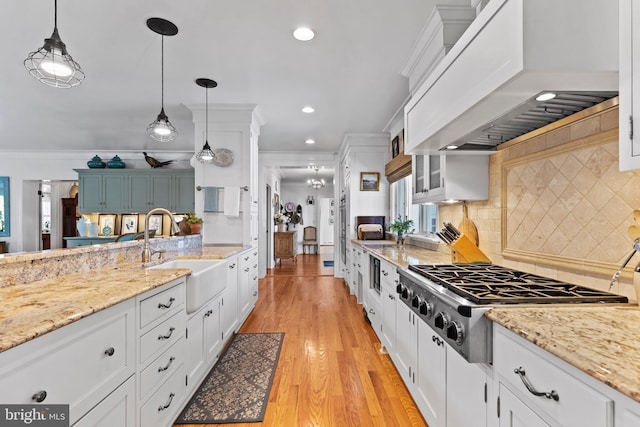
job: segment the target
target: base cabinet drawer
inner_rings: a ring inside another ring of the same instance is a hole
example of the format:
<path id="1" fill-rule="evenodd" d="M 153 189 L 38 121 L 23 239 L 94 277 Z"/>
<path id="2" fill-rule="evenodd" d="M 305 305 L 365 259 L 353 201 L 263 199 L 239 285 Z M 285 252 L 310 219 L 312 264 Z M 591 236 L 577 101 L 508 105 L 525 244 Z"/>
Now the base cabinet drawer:
<path id="1" fill-rule="evenodd" d="M 163 351 L 179 340 L 184 334 L 186 313 L 182 310 L 173 316 L 150 330 L 140 337 L 139 351 L 140 355 L 140 364 L 145 365 Z"/>
<path id="2" fill-rule="evenodd" d="M 140 328 L 144 328 L 150 325 L 156 320 L 167 317 L 176 312 L 176 309 L 184 303 L 186 298 L 184 286 L 177 285 L 148 297 L 141 300 L 139 309 L 140 313 Z"/>
<path id="3" fill-rule="evenodd" d="M 547 355 L 540 349 L 502 327 L 496 326 L 494 330 L 494 368 L 503 383 L 530 408 L 539 415 L 564 427 L 582 427 L 586 426 L 613 427 L 614 403 L 612 398 L 601 393 L 551 361 L 552 355 Z M 535 396 L 534 392 L 544 394 Z"/>
<path id="4" fill-rule="evenodd" d="M 140 427 L 153 427 L 170 426 L 185 402 L 186 396 L 185 376 L 184 367 L 180 366 L 173 374 L 144 405 L 140 408 Z"/>
<path id="5" fill-rule="evenodd" d="M 135 378 L 133 375 L 123 384 L 114 391 L 75 424 L 74 427 L 135 427 Z"/>
<path id="6" fill-rule="evenodd" d="M 0 354 L 0 402 L 22 404 L 34 403 L 70 405 L 70 422 L 74 423 L 135 372 L 135 305 L 132 299 L 107 309 L 99 312 Z"/>
<path id="7" fill-rule="evenodd" d="M 140 374 L 140 398 L 143 400 L 151 393 L 172 374 L 177 370 L 180 365 L 183 365 L 186 357 L 185 352 L 185 340 L 181 338 L 165 352 L 161 354 L 158 358 L 149 364 Z"/>

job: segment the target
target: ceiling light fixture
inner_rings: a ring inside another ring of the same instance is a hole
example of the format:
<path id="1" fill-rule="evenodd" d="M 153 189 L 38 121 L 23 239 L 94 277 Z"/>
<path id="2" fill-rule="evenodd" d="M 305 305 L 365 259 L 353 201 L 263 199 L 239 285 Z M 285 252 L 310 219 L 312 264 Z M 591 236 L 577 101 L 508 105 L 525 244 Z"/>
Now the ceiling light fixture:
<path id="1" fill-rule="evenodd" d="M 174 140 L 177 136 L 178 132 L 169 120 L 164 110 L 164 36 L 175 36 L 178 32 L 178 28 L 170 21 L 160 18 L 151 18 L 147 20 L 147 25 L 149 29 L 162 36 L 161 53 L 161 111 L 154 122 L 151 123 L 147 129 L 147 132 L 150 137 L 160 142 L 168 142 Z"/>
<path id="2" fill-rule="evenodd" d="M 305 143 L 308 144 L 314 144 L 315 142 L 316 141 L 312 139 L 309 139 L 305 140 Z"/>
<path id="3" fill-rule="evenodd" d="M 309 114 L 314 112 L 316 110 L 312 107 L 310 106 L 306 106 L 302 108 L 302 112 Z"/>
<path id="4" fill-rule="evenodd" d="M 537 96 L 536 99 L 538 101 L 547 101 L 552 99 L 556 97 L 556 94 L 551 92 L 546 92 Z"/>
<path id="5" fill-rule="evenodd" d="M 308 41 L 312 40 L 315 36 L 315 33 L 310 28 L 304 27 L 298 27 L 293 33 L 294 38 L 300 41 Z"/>
<path id="6" fill-rule="evenodd" d="M 217 87 L 217 83 L 211 79 L 205 78 L 198 78 L 195 83 L 200 86 L 206 88 L 205 103 L 206 114 L 205 117 L 205 143 L 201 151 L 196 154 L 196 158 L 199 162 L 204 163 L 213 163 L 216 157 L 211 148 L 208 142 L 208 89 Z"/>
<path id="7" fill-rule="evenodd" d="M 325 186 L 325 180 L 319 178 L 319 169 L 317 166 L 313 167 L 310 166 L 309 168 L 314 169 L 316 173 L 316 174 L 315 178 L 308 179 L 307 182 L 309 186 L 315 188 L 316 190 Z"/>
<path id="8" fill-rule="evenodd" d="M 74 61 L 67 51 L 65 43 L 60 38 L 57 27 L 57 0 L 54 0 L 54 28 L 51 37 L 44 39 L 44 45 L 36 51 L 30 53 L 24 61 L 24 65 L 31 75 L 46 85 L 58 88 L 70 88 L 81 84 L 85 77 L 85 74 L 80 65 Z"/>
<path id="9" fill-rule="evenodd" d="M 450 150 L 455 150 L 460 146 L 456 145 L 449 145 L 445 147 L 447 148 L 445 149 Z"/>

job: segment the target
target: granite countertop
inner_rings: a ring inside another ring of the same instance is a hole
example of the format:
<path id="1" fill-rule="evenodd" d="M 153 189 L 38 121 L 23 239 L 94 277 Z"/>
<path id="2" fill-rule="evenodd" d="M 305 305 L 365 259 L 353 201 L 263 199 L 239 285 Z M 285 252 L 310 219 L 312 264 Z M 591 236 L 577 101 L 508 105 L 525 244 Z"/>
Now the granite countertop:
<path id="1" fill-rule="evenodd" d="M 87 271 L 83 271 L 25 283 L 0 287 L 0 300 L 3 304 L 0 313 L 0 352 L 4 351 L 90 315 L 192 273 L 189 269 L 149 269 L 145 268 L 174 258 L 222 259 L 244 251 L 249 248 L 239 245 L 213 245 L 200 248 L 165 252 L 163 260 L 155 260 L 143 266 L 141 263 L 121 263 Z"/>
<path id="2" fill-rule="evenodd" d="M 607 385 L 640 403 L 640 342 L 637 338 L 637 333 L 640 329 L 640 308 L 636 305 L 605 306 L 599 305 L 581 305 L 579 306 L 556 306 L 552 308 L 536 306 L 500 308 L 493 308 L 487 312 L 485 316 Z"/>
<path id="3" fill-rule="evenodd" d="M 116 266 L 60 276 L 56 278 L 42 280 L 35 282 L 4 287 L 0 288 L 0 299 L 3 305 L 0 314 L 0 352 L 4 351 L 112 306 L 189 274 L 190 269 L 145 269 L 139 264 L 124 264 Z"/>
<path id="4" fill-rule="evenodd" d="M 353 239 L 352 243 L 364 248 L 399 267 L 407 267 L 408 265 L 431 264 L 451 264 L 451 255 L 444 253 L 427 249 L 412 245 L 407 244 L 400 248 L 394 241 L 386 240 L 357 240 Z"/>

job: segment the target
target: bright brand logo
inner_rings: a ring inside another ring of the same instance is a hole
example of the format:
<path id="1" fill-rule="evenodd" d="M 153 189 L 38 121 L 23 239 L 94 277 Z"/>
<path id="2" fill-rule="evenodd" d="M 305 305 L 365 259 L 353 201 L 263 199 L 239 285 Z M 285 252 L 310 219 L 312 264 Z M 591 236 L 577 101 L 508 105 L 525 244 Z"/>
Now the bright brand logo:
<path id="1" fill-rule="evenodd" d="M 37 427 L 69 427 L 69 405 L 0 405 L 0 427 L 26 426 Z"/>

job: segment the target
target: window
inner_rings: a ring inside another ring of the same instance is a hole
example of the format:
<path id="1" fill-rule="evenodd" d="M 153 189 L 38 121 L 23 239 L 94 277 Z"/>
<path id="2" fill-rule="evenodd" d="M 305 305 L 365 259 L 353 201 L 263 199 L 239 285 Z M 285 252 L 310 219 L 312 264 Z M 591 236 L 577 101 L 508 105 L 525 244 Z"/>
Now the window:
<path id="1" fill-rule="evenodd" d="M 413 219 L 416 233 L 424 234 L 437 231 L 438 221 L 438 210 L 437 205 L 412 205 L 412 177 L 408 176 L 390 185 L 390 202 L 391 206 L 390 213 L 391 222 L 395 221 L 398 217 L 408 217 Z"/>

